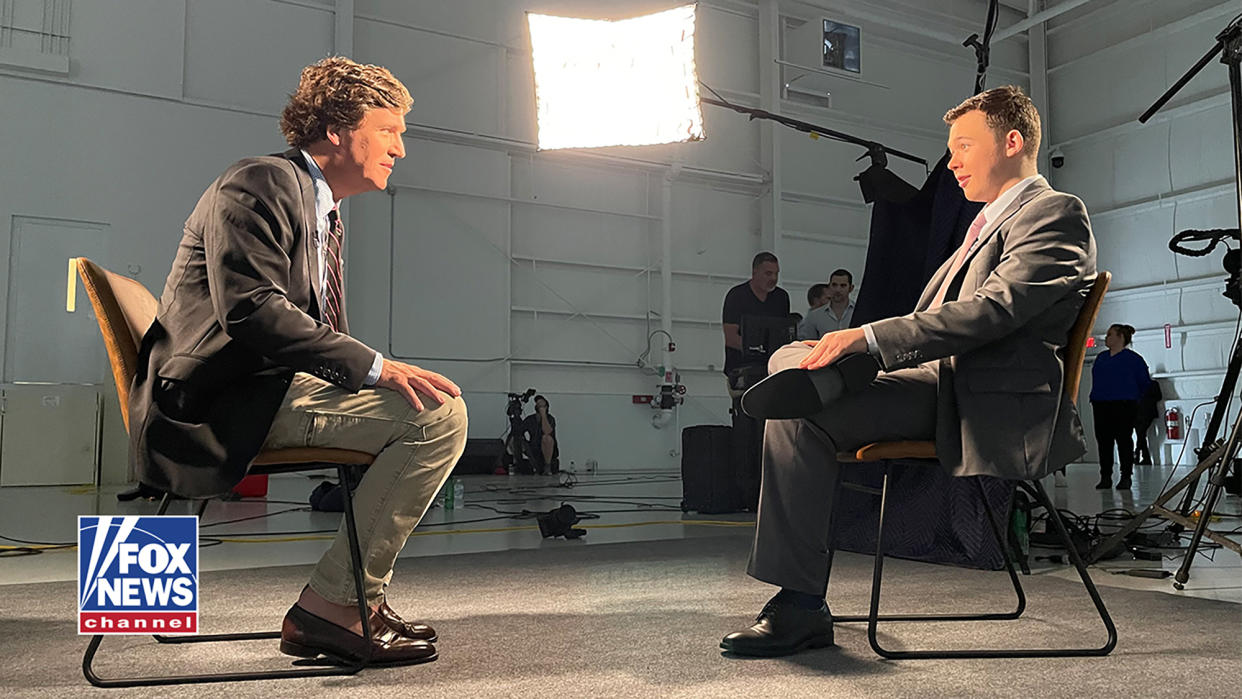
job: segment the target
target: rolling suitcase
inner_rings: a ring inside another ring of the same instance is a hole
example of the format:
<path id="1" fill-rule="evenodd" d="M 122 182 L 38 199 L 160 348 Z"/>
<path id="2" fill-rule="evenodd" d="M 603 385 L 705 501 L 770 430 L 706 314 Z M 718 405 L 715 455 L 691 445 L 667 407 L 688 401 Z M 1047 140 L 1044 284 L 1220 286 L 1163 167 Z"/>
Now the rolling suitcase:
<path id="1" fill-rule="evenodd" d="M 741 508 L 750 511 L 757 511 L 761 477 L 761 461 L 763 432 L 765 421 L 745 415 L 740 409 L 733 410 L 731 461 L 735 486 L 738 490 L 738 502 Z"/>
<path id="2" fill-rule="evenodd" d="M 740 511 L 742 507 L 742 495 L 735 478 L 735 466 L 730 455 L 733 449 L 732 428 L 728 426 L 714 425 L 702 425 L 683 428 L 681 462 L 683 486 L 683 499 L 681 505 L 683 512 L 695 511 L 704 514 L 720 514 Z"/>

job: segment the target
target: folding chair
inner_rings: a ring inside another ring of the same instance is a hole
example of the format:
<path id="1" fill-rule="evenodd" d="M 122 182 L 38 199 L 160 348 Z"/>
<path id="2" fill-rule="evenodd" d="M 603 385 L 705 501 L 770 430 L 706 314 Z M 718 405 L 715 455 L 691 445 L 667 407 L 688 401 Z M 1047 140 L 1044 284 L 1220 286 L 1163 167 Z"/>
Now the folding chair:
<path id="1" fill-rule="evenodd" d="M 126 429 L 130 429 L 128 414 L 129 389 L 137 369 L 138 348 L 142 338 L 154 319 L 158 303 L 146 288 L 136 280 L 110 272 L 85 258 L 74 258 L 74 262 L 94 311 L 106 348 Z M 102 678 L 94 671 L 93 664 L 104 635 L 94 635 L 83 656 L 83 674 L 92 685 L 105 688 L 134 687 L 357 674 L 370 660 L 364 657 L 348 665 L 328 667 L 297 667 L 280 670 L 224 673 L 112 678 Z M 350 471 L 368 466 L 374 461 L 374 455 L 353 450 L 322 448 L 288 448 L 262 451 L 252 464 L 249 474 L 270 474 L 335 468 L 342 484 L 348 488 Z M 352 498 L 348 493 L 344 499 L 344 510 L 359 612 L 365 638 L 370 636 L 369 611 L 365 597 L 360 548 Z M 280 631 L 265 632 L 207 634 L 188 636 L 153 636 L 160 644 L 208 643 L 280 638 Z M 166 514 L 172 495 L 165 495 L 157 514 Z M 198 504 L 197 513 L 201 518 L 209 501 L 205 499 Z"/>
<path id="2" fill-rule="evenodd" d="M 936 464 L 935 443 L 930 441 L 901 441 L 868 444 L 852 452 L 841 453 L 837 457 L 844 463 L 881 463 L 883 478 L 880 489 L 845 483 L 841 487 L 879 495 L 880 499 L 870 605 L 868 615 L 834 616 L 834 622 L 868 622 L 868 639 L 873 651 L 888 659 L 951 658 L 1019 658 L 1104 656 L 1112 651 L 1118 641 L 1115 625 L 1053 503 L 1038 480 L 1014 481 L 1014 487 L 1021 487 L 1049 512 L 1048 520 L 1057 533 L 1082 581 L 1107 632 L 1107 641 L 1100 647 L 1043 648 L 1033 649 L 940 649 L 896 650 L 883 647 L 879 642 L 877 632 L 879 622 L 969 622 L 1019 619 L 1026 607 L 1026 598 L 1018 575 L 1014 568 L 1006 540 L 979 477 L 974 477 L 986 512 L 990 528 L 1005 558 L 1006 568 L 1017 598 L 1016 609 L 1008 612 L 953 614 L 915 614 L 881 615 L 879 611 L 884 557 L 884 528 L 891 460 L 923 460 L 929 464 Z M 1070 331 L 1066 348 L 1064 394 L 1075 405 L 1085 357 L 1086 342 L 1111 279 L 1111 273 L 1100 271 Z"/>

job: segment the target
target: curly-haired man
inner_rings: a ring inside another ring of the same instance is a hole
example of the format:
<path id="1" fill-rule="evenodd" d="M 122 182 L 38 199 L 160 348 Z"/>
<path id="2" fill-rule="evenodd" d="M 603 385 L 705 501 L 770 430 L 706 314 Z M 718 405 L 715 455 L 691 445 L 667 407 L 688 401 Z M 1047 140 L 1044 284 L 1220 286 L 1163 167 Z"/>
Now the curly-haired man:
<path id="1" fill-rule="evenodd" d="M 291 149 L 278 155 L 247 158 L 232 165 L 209 186 L 188 218 L 154 321 L 142 341 L 130 405 L 131 455 L 141 482 L 185 497 L 206 497 L 230 491 L 262 448 L 333 447 L 372 453 L 376 457 L 354 494 L 372 636 L 363 639 L 346 535 L 340 530 L 282 625 L 281 651 L 293 655 L 348 660 L 369 655 L 375 663 L 413 663 L 436 659 L 435 632 L 426 624 L 404 621 L 386 604 L 385 593 L 395 559 L 464 448 L 467 418 L 459 387 L 440 374 L 389 359 L 349 335 L 344 300 L 343 229 L 337 205 L 348 196 L 385 188 L 396 160 L 405 156 L 402 134 L 413 98 L 387 69 L 333 56 L 307 67 L 281 118 L 281 129 Z"/>

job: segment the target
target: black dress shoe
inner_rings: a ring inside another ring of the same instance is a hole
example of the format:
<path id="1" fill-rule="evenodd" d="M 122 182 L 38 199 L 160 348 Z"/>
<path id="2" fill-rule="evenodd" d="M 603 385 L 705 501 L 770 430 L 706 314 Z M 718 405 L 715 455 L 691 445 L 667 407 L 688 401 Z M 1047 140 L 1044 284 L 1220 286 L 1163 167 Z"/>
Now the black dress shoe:
<path id="1" fill-rule="evenodd" d="M 1111 476 L 1101 476 L 1100 481 L 1096 484 L 1095 489 L 1100 490 L 1106 490 L 1112 487 Z"/>
<path id="2" fill-rule="evenodd" d="M 1116 486 L 1116 490 L 1128 490 L 1132 488 L 1132 483 L 1131 476 L 1123 474 L 1120 478 Z"/>
<path id="3" fill-rule="evenodd" d="M 876 377 L 880 366 L 870 354 L 847 354 L 830 365 L 814 371 L 796 368 L 783 370 L 767 377 L 748 389 L 741 398 L 742 409 L 746 414 L 758 419 L 791 419 L 807 417 L 816 414 L 845 394 L 858 391 L 870 384 Z"/>
<path id="4" fill-rule="evenodd" d="M 421 622 L 410 622 L 403 619 L 384 601 L 380 605 L 376 611 L 377 614 L 387 626 L 407 638 L 423 640 L 433 644 L 438 639 L 436 631 L 430 626 Z"/>
<path id="5" fill-rule="evenodd" d="M 367 664 L 371 666 L 386 665 L 407 665 L 435 661 L 438 656 L 434 645 L 426 641 L 408 638 L 389 628 L 374 611 L 369 618 L 371 638 L 366 639 L 341 626 L 335 624 L 294 605 L 287 613 L 282 624 L 280 652 L 305 659 L 323 656 L 336 663 L 353 664 L 370 654 Z"/>
<path id="6" fill-rule="evenodd" d="M 770 657 L 790 655 L 805 649 L 833 646 L 833 634 L 832 617 L 826 605 L 813 610 L 773 600 L 767 603 L 752 626 L 745 630 L 729 634 L 720 643 L 720 648 L 738 655 Z"/>

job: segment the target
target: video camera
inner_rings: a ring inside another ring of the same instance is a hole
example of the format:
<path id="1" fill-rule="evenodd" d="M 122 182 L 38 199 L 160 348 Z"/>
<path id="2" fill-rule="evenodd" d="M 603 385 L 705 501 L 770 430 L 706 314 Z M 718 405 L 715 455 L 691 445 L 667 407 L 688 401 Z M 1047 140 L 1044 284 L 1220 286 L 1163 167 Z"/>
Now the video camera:
<path id="1" fill-rule="evenodd" d="M 521 420 L 523 411 L 523 405 L 531 399 L 538 392 L 533 388 L 528 388 L 524 393 L 520 394 L 512 393 L 508 393 L 508 403 L 506 409 L 506 413 L 510 420 Z"/>
<path id="2" fill-rule="evenodd" d="M 528 388 L 523 394 L 507 393 L 508 401 L 506 408 L 506 413 L 509 423 L 509 431 L 505 441 L 505 451 L 502 457 L 502 466 L 511 473 L 532 473 L 533 469 L 522 439 L 522 427 L 524 406 L 538 391 L 534 388 Z"/>

